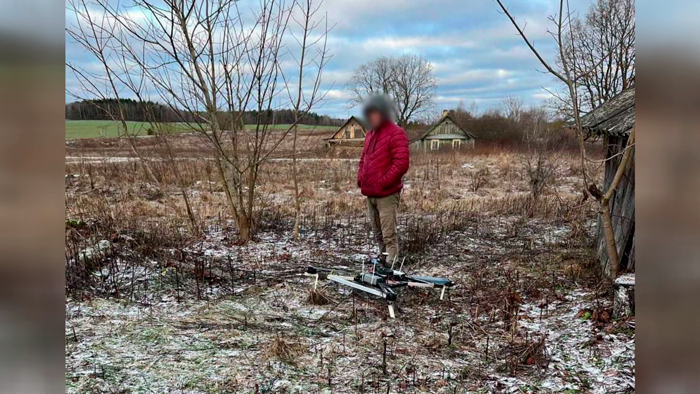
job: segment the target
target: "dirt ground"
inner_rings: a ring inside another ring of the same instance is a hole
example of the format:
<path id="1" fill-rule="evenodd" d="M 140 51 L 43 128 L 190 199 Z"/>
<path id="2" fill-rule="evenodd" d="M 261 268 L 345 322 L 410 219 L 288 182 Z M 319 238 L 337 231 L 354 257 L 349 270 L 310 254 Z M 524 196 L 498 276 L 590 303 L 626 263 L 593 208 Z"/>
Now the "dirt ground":
<path id="1" fill-rule="evenodd" d="M 396 319 L 390 319 L 386 302 L 335 284 L 320 282 L 319 296 L 310 299 L 313 280 L 303 274 L 308 265 L 359 271 L 362 260 L 374 252 L 362 197 L 354 184 L 359 151 L 325 152 L 320 135 L 311 136 L 300 165 L 304 214 L 299 241 L 292 240 L 293 196 L 290 159 L 283 154 L 266 164 L 261 181 L 259 231 L 254 241 L 241 246 L 226 203 L 222 186 L 190 135 L 178 140 L 180 168 L 201 232 L 193 231 L 187 221 L 181 194 L 165 163 L 153 158 L 153 166 L 162 176 L 161 189 L 147 182 L 139 163 L 118 149 L 118 141 L 84 141 L 67 146 L 66 185 L 66 384 L 68 393 L 624 393 L 635 392 L 634 319 L 613 319 L 610 286 L 598 273 L 592 248 L 596 217 L 593 203 L 583 198 L 576 154 L 554 154 L 550 160 L 557 174 L 542 196 L 533 201 L 524 168 L 525 154 L 491 149 L 458 152 L 414 153 L 402 196 L 400 226 L 402 255 L 406 257 L 405 272 L 451 278 L 456 284 L 441 301 L 438 290 L 402 288 L 396 305 Z"/>

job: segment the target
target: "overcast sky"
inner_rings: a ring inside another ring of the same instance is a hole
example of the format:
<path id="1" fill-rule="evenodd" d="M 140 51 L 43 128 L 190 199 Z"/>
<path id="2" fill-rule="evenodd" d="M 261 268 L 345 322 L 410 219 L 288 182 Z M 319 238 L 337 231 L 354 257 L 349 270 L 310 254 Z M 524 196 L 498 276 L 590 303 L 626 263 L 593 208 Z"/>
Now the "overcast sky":
<path id="1" fill-rule="evenodd" d="M 454 108 L 460 103 L 483 110 L 496 106 L 507 96 L 516 96 L 528 105 L 537 105 L 550 96 L 542 87 L 554 88 L 558 86 L 552 77 L 543 73 L 543 69 L 524 44 L 505 15 L 501 14 L 495 0 L 325 0 L 323 7 L 328 15 L 329 23 L 335 25 L 329 36 L 328 44 L 333 57 L 324 73 L 323 85 L 326 90 L 330 89 L 326 102 L 316 112 L 344 118 L 360 111 L 356 108 L 348 108 L 349 94 L 345 87 L 355 68 L 363 63 L 381 56 L 393 56 L 407 53 L 423 55 L 432 63 L 438 83 L 435 105 L 436 114 L 443 108 Z M 547 27 L 552 27 L 546 17 L 556 14 L 557 1 L 553 0 L 503 0 L 518 22 L 526 27 L 526 32 L 545 58 L 554 60 L 555 45 L 547 32 Z M 91 60 L 66 37 L 68 62 L 83 64 Z M 571 11 L 584 15 L 593 0 L 570 0 Z M 77 85 L 68 72 L 66 85 L 69 89 Z M 66 101 L 74 101 L 67 94 Z"/>

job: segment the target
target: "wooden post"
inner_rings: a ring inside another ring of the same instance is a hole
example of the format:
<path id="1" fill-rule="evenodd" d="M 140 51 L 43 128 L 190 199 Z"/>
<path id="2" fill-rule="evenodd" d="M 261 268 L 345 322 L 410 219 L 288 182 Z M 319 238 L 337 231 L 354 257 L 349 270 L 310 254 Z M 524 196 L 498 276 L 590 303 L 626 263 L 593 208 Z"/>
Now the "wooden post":
<path id="1" fill-rule="evenodd" d="M 386 353 L 387 345 L 386 338 L 383 338 L 383 348 L 382 367 L 382 371 L 385 376 L 387 374 L 386 361 Z"/>

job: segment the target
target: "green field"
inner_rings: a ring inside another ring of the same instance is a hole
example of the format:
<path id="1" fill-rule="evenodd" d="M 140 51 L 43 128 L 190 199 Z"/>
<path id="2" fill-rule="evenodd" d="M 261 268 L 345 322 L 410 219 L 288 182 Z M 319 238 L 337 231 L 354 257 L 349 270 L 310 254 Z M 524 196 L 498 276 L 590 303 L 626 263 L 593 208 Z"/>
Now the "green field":
<path id="1" fill-rule="evenodd" d="M 121 126 L 118 122 L 103 120 L 66 120 L 66 139 L 88 138 L 111 137 L 118 137 L 118 131 Z M 130 134 L 135 135 L 148 135 L 147 130 L 152 126 L 147 122 L 142 122 L 128 121 L 127 124 Z M 167 125 L 174 131 L 185 131 L 190 128 L 184 123 L 168 123 Z"/>
<path id="2" fill-rule="evenodd" d="M 66 139 L 92 138 L 107 137 L 118 137 L 118 132 L 120 125 L 118 122 L 103 120 L 66 120 Z M 129 131 L 132 135 L 148 135 L 147 130 L 151 127 L 149 123 L 143 122 L 128 121 L 127 124 Z M 186 123 L 167 123 L 173 132 L 179 132 L 192 130 Z M 322 126 L 299 125 L 300 130 L 308 131 L 313 130 L 322 131 L 334 129 L 336 127 Z M 272 126 L 276 130 L 286 130 L 290 126 L 287 124 L 277 124 Z"/>

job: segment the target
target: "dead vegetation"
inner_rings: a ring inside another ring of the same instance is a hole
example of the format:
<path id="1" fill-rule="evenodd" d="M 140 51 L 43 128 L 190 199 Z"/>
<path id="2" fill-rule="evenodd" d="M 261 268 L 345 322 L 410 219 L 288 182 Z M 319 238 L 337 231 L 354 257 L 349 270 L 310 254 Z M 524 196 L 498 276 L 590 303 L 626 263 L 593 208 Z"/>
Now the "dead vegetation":
<path id="1" fill-rule="evenodd" d="M 402 248 L 409 272 L 449 277 L 459 285 L 447 293 L 444 301 L 428 290 L 403 289 L 396 307 L 398 319 L 389 321 L 384 303 L 323 282 L 313 291 L 313 280 L 300 275 L 308 265 L 359 267 L 352 259 L 371 254 L 371 236 L 363 199 L 355 188 L 356 160 L 318 156 L 299 160 L 299 181 L 303 199 L 299 241 L 292 240 L 295 213 L 290 160 L 278 160 L 261 174 L 259 200 L 255 221 L 259 233 L 252 243 L 240 244 L 234 224 L 223 212 L 227 209 L 222 185 L 207 159 L 175 160 L 180 178 L 176 179 L 165 163 L 153 160 L 152 167 L 159 178 L 163 195 L 154 195 L 142 171 L 135 171 L 132 161 L 77 161 L 66 165 L 66 252 L 67 332 L 75 332 L 75 340 L 67 344 L 67 386 L 69 392 L 107 392 L 127 388 L 134 390 L 212 392 L 413 392 L 491 392 L 528 384 L 543 393 L 585 387 L 584 381 L 601 381 L 596 393 L 628 386 L 631 350 L 624 350 L 620 357 L 597 366 L 597 356 L 570 354 L 597 335 L 614 335 L 593 345 L 598 353 L 624 344 L 629 332 L 606 333 L 608 325 L 575 316 L 581 309 L 609 308 L 610 295 L 598 291 L 590 247 L 595 214 L 576 190 L 578 178 L 566 171 L 576 159 L 565 154 L 555 182 L 537 199 L 532 198 L 526 178 L 512 168 L 515 154 L 505 151 L 426 154 L 414 154 L 402 198 L 400 226 Z M 179 186 L 184 184 L 200 232 L 190 227 Z M 150 366 L 143 378 L 132 380 L 126 371 Z M 470 187 L 475 173 L 484 180 L 476 190 Z M 560 375 L 558 367 L 579 370 L 579 374 Z M 618 370 L 618 378 L 603 377 L 602 370 Z M 109 365 L 125 365 L 123 370 L 111 370 Z M 99 347 L 99 359 L 88 358 Z M 143 361 L 129 359 L 137 351 Z"/>
<path id="2" fill-rule="evenodd" d="M 275 358 L 287 363 L 294 363 L 300 353 L 301 354 L 304 348 L 298 343 L 285 340 L 278 332 L 274 337 L 272 341 L 268 346 L 266 352 L 267 358 Z"/>
<path id="3" fill-rule="evenodd" d="M 505 360 L 504 369 L 507 369 L 511 376 L 516 376 L 519 369 L 525 369 L 529 367 L 534 367 L 540 369 L 546 369 L 550 359 L 546 346 L 546 338 L 544 335 L 539 337 L 531 338 L 528 337 L 524 339 L 520 338 L 515 339 L 509 342 L 507 346 L 503 350 L 500 356 Z"/>
<path id="4" fill-rule="evenodd" d="M 307 302 L 313 305 L 325 305 L 330 304 L 331 300 L 327 292 L 321 289 L 313 289 L 309 291 L 309 295 L 307 299 Z"/>

